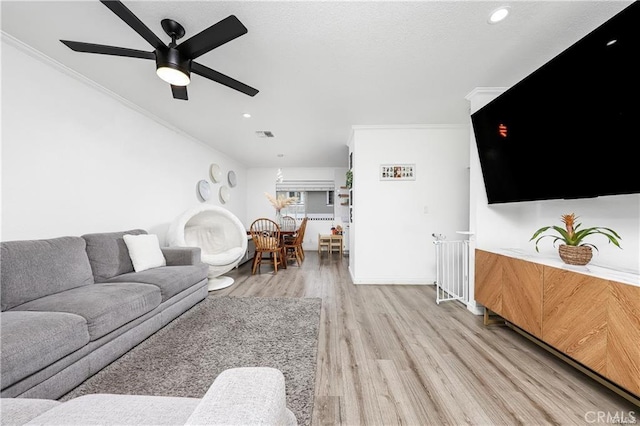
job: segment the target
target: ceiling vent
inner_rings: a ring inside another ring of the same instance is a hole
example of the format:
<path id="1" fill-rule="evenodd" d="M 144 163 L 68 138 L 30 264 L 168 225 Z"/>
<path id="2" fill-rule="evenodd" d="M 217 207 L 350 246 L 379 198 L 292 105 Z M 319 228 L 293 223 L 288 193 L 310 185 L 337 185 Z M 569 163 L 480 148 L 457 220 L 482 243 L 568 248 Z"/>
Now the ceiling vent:
<path id="1" fill-rule="evenodd" d="M 272 132 L 270 131 L 256 131 L 256 135 L 259 137 L 264 138 L 273 138 L 274 136 Z"/>

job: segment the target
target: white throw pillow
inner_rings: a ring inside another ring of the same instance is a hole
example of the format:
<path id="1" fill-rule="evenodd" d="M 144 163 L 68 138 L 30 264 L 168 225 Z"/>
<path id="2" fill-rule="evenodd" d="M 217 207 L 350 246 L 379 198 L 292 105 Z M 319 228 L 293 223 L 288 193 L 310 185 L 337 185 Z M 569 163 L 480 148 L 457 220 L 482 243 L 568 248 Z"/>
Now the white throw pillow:
<path id="1" fill-rule="evenodd" d="M 166 266 L 166 261 L 160 247 L 157 235 L 151 234 L 134 235 L 124 234 L 123 238 L 128 249 L 131 260 L 135 271 L 138 272 L 157 267 Z"/>

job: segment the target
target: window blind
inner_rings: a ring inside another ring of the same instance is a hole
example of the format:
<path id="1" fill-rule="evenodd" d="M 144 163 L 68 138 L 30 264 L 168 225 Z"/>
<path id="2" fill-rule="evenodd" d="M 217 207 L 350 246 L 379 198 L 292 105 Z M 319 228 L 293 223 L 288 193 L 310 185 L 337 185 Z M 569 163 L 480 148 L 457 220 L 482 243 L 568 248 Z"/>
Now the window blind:
<path id="1" fill-rule="evenodd" d="M 313 191 L 335 191 L 335 182 L 331 180 L 284 180 L 286 181 L 276 183 L 276 191 L 287 191 L 294 192 Z"/>

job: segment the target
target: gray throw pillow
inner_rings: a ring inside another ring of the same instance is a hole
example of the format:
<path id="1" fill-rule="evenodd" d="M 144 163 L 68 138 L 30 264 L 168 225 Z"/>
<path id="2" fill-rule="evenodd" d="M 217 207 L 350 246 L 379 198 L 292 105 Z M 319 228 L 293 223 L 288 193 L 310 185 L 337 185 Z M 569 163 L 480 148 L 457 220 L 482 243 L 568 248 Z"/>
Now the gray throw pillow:
<path id="1" fill-rule="evenodd" d="M 135 235 L 148 234 L 144 229 L 134 229 L 129 231 L 106 233 L 100 233 L 86 234 L 81 237 L 86 241 L 86 250 L 94 277 L 95 282 L 104 282 L 115 276 L 135 271 L 129 253 L 123 238 L 125 234 Z"/>

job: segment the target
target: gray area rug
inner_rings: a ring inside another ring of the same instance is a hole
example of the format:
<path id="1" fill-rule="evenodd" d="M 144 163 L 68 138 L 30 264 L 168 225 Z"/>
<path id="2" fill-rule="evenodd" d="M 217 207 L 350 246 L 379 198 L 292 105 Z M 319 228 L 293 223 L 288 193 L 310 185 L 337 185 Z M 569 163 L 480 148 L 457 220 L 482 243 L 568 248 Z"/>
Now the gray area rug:
<path id="1" fill-rule="evenodd" d="M 161 396 L 202 397 L 219 373 L 228 368 L 250 366 L 265 366 L 279 369 L 284 373 L 288 407 L 295 414 L 300 425 L 310 425 L 312 416 L 321 299 L 234 297 L 209 297 L 179 317 L 60 399 L 63 401 L 86 394 L 99 393 L 157 395 Z"/>

